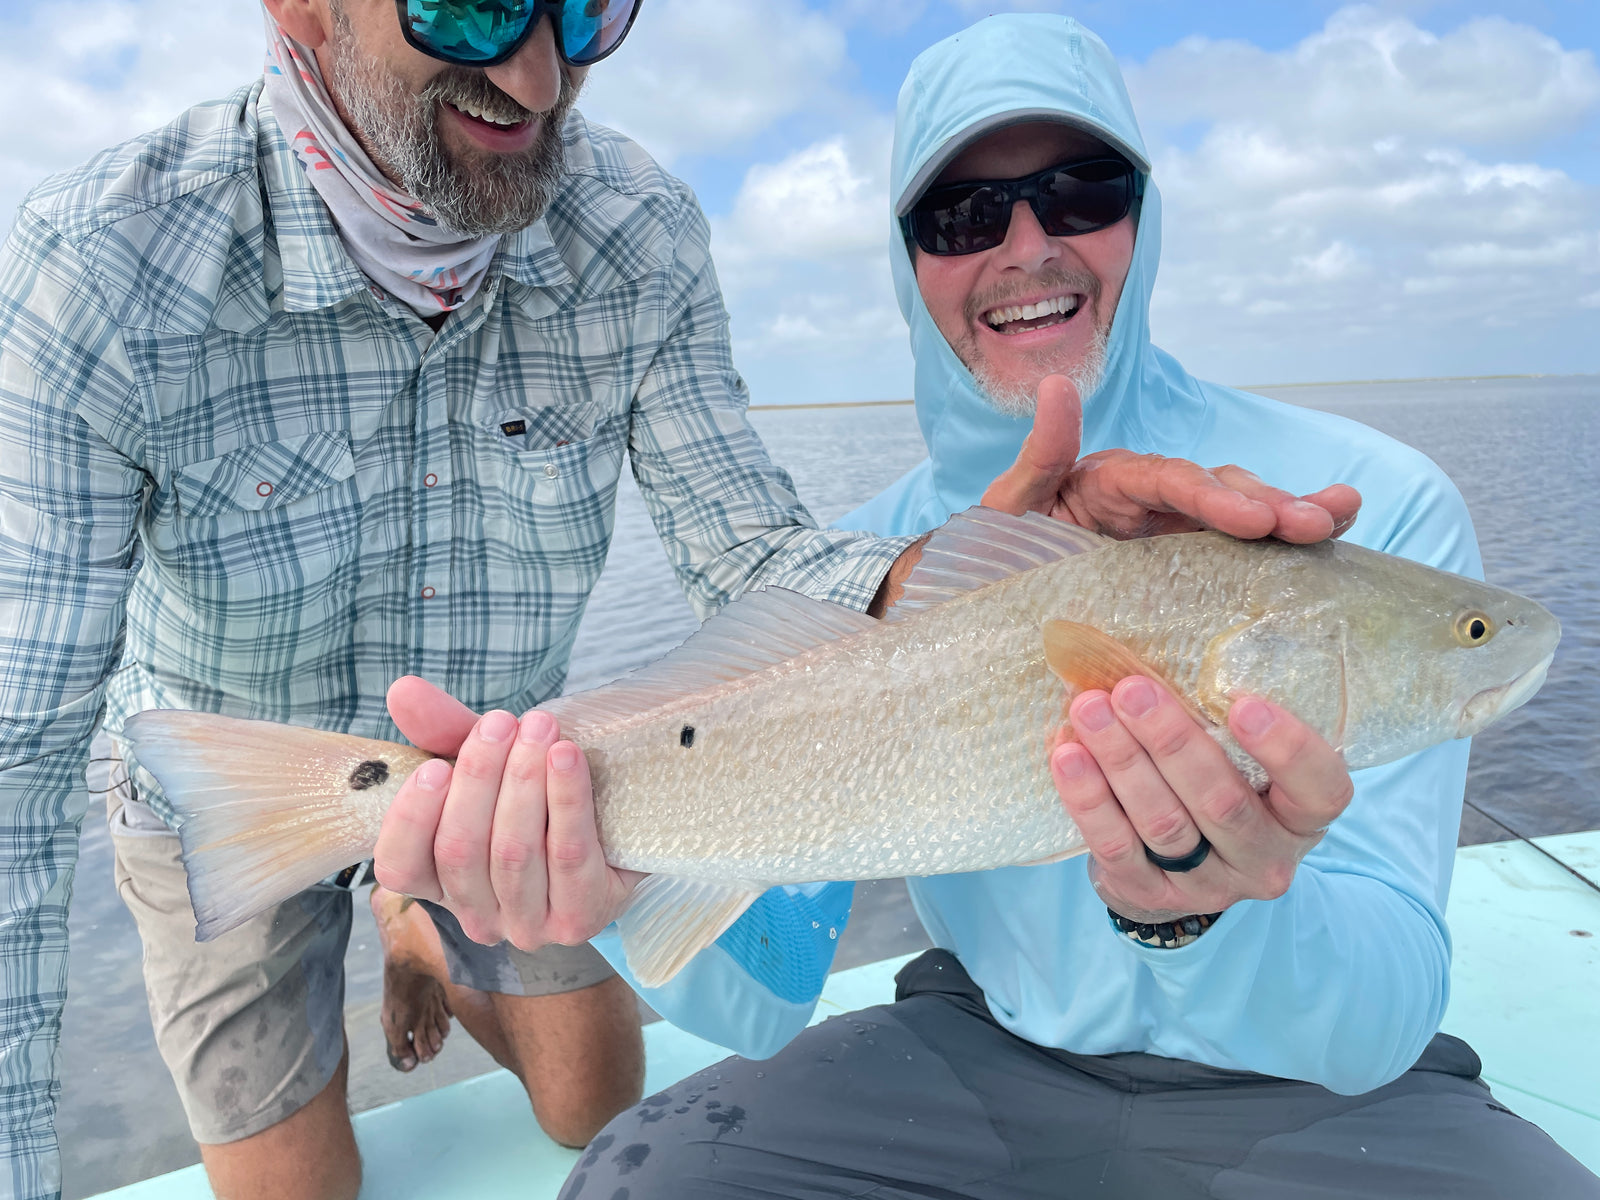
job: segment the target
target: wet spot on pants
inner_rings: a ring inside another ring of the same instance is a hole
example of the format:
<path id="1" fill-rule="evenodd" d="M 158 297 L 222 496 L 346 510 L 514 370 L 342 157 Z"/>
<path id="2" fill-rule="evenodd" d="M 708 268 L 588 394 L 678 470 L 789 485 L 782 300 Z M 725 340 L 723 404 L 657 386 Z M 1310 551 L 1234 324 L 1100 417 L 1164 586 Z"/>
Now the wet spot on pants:
<path id="1" fill-rule="evenodd" d="M 582 1191 L 587 1179 L 586 1173 L 580 1171 L 571 1177 L 564 1193 L 570 1200 L 576 1200 Z"/>
<path id="2" fill-rule="evenodd" d="M 629 1189 L 625 1187 L 616 1190 L 610 1200 L 629 1200 Z"/>
<path id="3" fill-rule="evenodd" d="M 613 1161 L 619 1175 L 625 1175 L 640 1167 L 650 1154 L 651 1147 L 647 1144 L 635 1143 L 626 1147 L 616 1155 Z"/>
<path id="4" fill-rule="evenodd" d="M 610 1134 L 601 1134 L 591 1142 L 587 1153 L 580 1163 L 580 1168 L 586 1169 L 593 1166 L 598 1160 L 599 1154 L 610 1147 L 615 1142 L 615 1136 Z"/>
<path id="5" fill-rule="evenodd" d="M 742 1131 L 742 1124 L 746 1118 L 746 1111 L 738 1105 L 730 1105 L 724 1110 L 708 1111 L 706 1115 L 707 1121 L 719 1127 L 713 1141 L 719 1140 L 726 1133 L 736 1133 Z"/>

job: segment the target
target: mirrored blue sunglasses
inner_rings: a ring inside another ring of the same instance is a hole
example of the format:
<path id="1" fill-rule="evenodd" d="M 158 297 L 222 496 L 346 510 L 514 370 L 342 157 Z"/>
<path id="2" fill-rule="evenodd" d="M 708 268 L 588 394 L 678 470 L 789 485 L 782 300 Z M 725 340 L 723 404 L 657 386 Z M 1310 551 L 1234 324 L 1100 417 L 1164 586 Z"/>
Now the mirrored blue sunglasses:
<path id="1" fill-rule="evenodd" d="M 544 15 L 550 15 L 559 57 L 569 66 L 587 66 L 609 55 L 618 47 L 631 28 L 642 0 L 395 0 L 405 41 L 424 54 L 452 64 L 475 67 L 495 66 L 511 58 L 532 35 Z"/>

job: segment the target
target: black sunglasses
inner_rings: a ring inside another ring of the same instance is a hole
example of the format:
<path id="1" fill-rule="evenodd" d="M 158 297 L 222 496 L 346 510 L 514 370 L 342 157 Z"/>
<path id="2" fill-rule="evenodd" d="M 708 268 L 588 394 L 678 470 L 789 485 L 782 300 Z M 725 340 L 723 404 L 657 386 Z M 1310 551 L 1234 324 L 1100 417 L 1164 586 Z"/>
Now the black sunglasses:
<path id="1" fill-rule="evenodd" d="M 1074 236 L 1110 227 L 1129 213 L 1134 195 L 1134 167 L 1120 157 L 1099 157 L 1062 163 L 1021 179 L 961 182 L 931 189 L 900 219 L 903 233 L 927 253 L 940 256 L 958 256 L 989 250 L 1004 243 L 1015 202 L 1026 199 L 1044 231 L 1051 236 Z"/>
<path id="2" fill-rule="evenodd" d="M 487 68 L 507 61 L 526 43 L 546 13 L 552 19 L 558 56 L 569 66 L 586 66 L 605 58 L 619 46 L 630 30 L 642 0 L 395 0 L 404 39 L 420 52 L 453 65 Z"/>

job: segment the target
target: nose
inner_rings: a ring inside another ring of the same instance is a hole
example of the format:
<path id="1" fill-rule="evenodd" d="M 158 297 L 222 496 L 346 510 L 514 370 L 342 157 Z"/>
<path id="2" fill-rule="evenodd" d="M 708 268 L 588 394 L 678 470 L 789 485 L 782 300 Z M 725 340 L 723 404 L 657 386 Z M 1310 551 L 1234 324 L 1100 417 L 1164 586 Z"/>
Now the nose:
<path id="1" fill-rule="evenodd" d="M 1014 203 L 1005 240 L 997 250 L 997 267 L 1016 267 L 1031 273 L 1066 256 L 1070 252 L 1064 247 L 1062 239 L 1052 237 L 1042 227 L 1027 200 L 1019 200 Z"/>
<path id="2" fill-rule="evenodd" d="M 495 85 L 532 112 L 543 113 L 553 107 L 560 94 L 562 65 L 556 50 L 554 24 L 547 14 L 542 14 L 533 33 L 511 58 L 497 66 L 485 68 L 485 74 Z M 574 86 L 580 83 L 585 69 L 570 69 Z"/>

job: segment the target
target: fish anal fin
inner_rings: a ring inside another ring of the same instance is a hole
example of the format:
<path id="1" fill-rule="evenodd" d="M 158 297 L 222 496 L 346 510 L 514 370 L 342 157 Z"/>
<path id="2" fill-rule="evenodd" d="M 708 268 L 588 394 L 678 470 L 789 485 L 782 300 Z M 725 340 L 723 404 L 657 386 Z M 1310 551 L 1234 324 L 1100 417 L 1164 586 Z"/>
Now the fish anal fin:
<path id="1" fill-rule="evenodd" d="M 626 911 L 616 920 L 630 971 L 643 987 L 660 987 L 672 979 L 696 953 L 712 943 L 743 914 L 746 909 L 767 890 L 765 886 L 726 884 L 662 875 L 650 875 L 639 884 Z"/>
<path id="2" fill-rule="evenodd" d="M 1046 661 L 1050 668 L 1068 687 L 1070 693 L 1092 690 L 1110 690 L 1124 678 L 1137 675 L 1155 680 L 1173 694 L 1190 714 L 1208 724 L 1213 723 L 1197 710 L 1192 702 L 1174 687 L 1161 670 L 1141 657 L 1124 644 L 1095 627 L 1065 620 L 1049 620 L 1042 627 Z"/>

